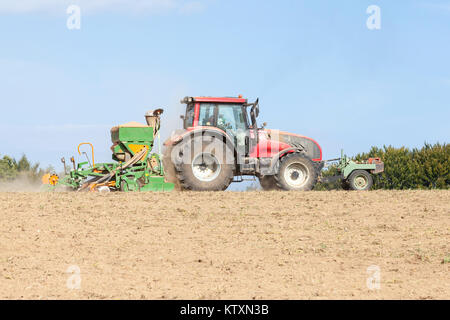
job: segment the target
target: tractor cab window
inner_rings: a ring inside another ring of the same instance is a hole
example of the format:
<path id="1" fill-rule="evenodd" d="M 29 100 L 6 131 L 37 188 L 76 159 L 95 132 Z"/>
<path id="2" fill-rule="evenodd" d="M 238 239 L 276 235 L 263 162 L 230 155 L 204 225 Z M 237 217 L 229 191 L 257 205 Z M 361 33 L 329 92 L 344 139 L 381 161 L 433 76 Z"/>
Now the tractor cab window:
<path id="1" fill-rule="evenodd" d="M 199 120 L 198 125 L 201 126 L 214 126 L 215 124 L 215 106 L 214 104 L 210 104 L 202 103 L 200 109 Z"/>
<path id="2" fill-rule="evenodd" d="M 218 105 L 217 127 L 225 131 L 230 130 L 236 132 L 239 130 L 247 130 L 247 123 L 246 119 L 242 105 L 224 104 L 220 104 L 222 105 Z"/>
<path id="3" fill-rule="evenodd" d="M 245 131 L 248 127 L 248 123 L 247 116 L 245 112 L 245 108 L 240 104 L 222 104 L 202 103 L 200 106 L 198 121 L 198 126 L 212 126 L 217 127 L 225 131 L 231 131 L 235 133 L 240 130 Z M 193 121 L 189 120 L 189 124 Z"/>

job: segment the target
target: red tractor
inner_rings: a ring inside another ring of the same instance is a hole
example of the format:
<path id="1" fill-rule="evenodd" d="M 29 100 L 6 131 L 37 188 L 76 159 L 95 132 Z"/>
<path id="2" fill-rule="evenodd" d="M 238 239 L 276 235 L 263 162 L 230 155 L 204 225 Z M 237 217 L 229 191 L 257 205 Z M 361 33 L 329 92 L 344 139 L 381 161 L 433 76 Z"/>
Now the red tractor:
<path id="1" fill-rule="evenodd" d="M 218 191 L 227 189 L 231 182 L 238 182 L 243 181 L 243 176 L 257 176 L 264 190 L 310 190 L 315 186 L 324 164 L 322 160 L 322 150 L 318 143 L 312 139 L 301 135 L 266 129 L 257 125 L 257 119 L 259 112 L 258 98 L 253 104 L 240 96 L 236 98 L 198 97 L 186 97 L 180 102 L 186 104 L 186 112 L 183 117 L 184 129 L 175 131 L 171 138 L 165 142 L 164 165 L 168 180 L 175 183 L 182 189 L 201 191 Z"/>

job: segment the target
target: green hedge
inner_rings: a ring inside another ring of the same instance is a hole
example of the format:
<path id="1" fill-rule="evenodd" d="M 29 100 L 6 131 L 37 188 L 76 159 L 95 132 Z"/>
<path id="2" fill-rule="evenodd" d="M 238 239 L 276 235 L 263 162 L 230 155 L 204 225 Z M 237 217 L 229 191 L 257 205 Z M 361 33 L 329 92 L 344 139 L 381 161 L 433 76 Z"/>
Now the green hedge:
<path id="1" fill-rule="evenodd" d="M 421 149 L 415 148 L 411 150 L 405 147 L 397 148 L 390 146 L 384 146 L 383 148 L 373 147 L 369 152 L 356 155 L 353 159 L 357 161 L 362 161 L 372 157 L 380 157 L 385 164 L 385 171 L 381 174 L 374 176 L 374 184 L 373 189 L 450 189 L 450 144 L 430 144 L 426 143 Z M 340 189 L 340 183 L 320 183 L 316 186 L 316 190 Z M 334 175 L 337 168 L 331 167 L 323 172 L 324 176 Z"/>

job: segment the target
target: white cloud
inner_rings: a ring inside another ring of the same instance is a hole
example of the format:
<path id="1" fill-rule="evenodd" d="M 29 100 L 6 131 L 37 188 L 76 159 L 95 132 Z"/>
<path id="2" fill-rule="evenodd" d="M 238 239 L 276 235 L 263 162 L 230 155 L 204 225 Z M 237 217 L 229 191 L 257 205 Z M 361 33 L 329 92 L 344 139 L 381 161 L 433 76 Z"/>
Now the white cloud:
<path id="1" fill-rule="evenodd" d="M 42 13 L 53 13 L 64 12 L 69 5 L 79 5 L 83 13 L 119 12 L 134 13 L 151 13 L 173 11 L 181 13 L 192 13 L 200 11 L 204 9 L 204 2 L 196 0 L 0 0 L 0 14 L 12 14 L 33 13 L 37 12 Z"/>

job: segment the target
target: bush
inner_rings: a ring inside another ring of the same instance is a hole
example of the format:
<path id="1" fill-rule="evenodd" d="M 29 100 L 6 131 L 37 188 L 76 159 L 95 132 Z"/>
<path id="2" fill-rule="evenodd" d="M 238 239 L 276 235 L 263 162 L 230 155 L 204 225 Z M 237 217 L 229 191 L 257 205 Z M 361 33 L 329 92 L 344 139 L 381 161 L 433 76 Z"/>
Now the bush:
<path id="1" fill-rule="evenodd" d="M 0 161 L 0 181 L 11 181 L 18 177 L 18 173 L 16 160 L 8 156 L 4 156 Z"/>

